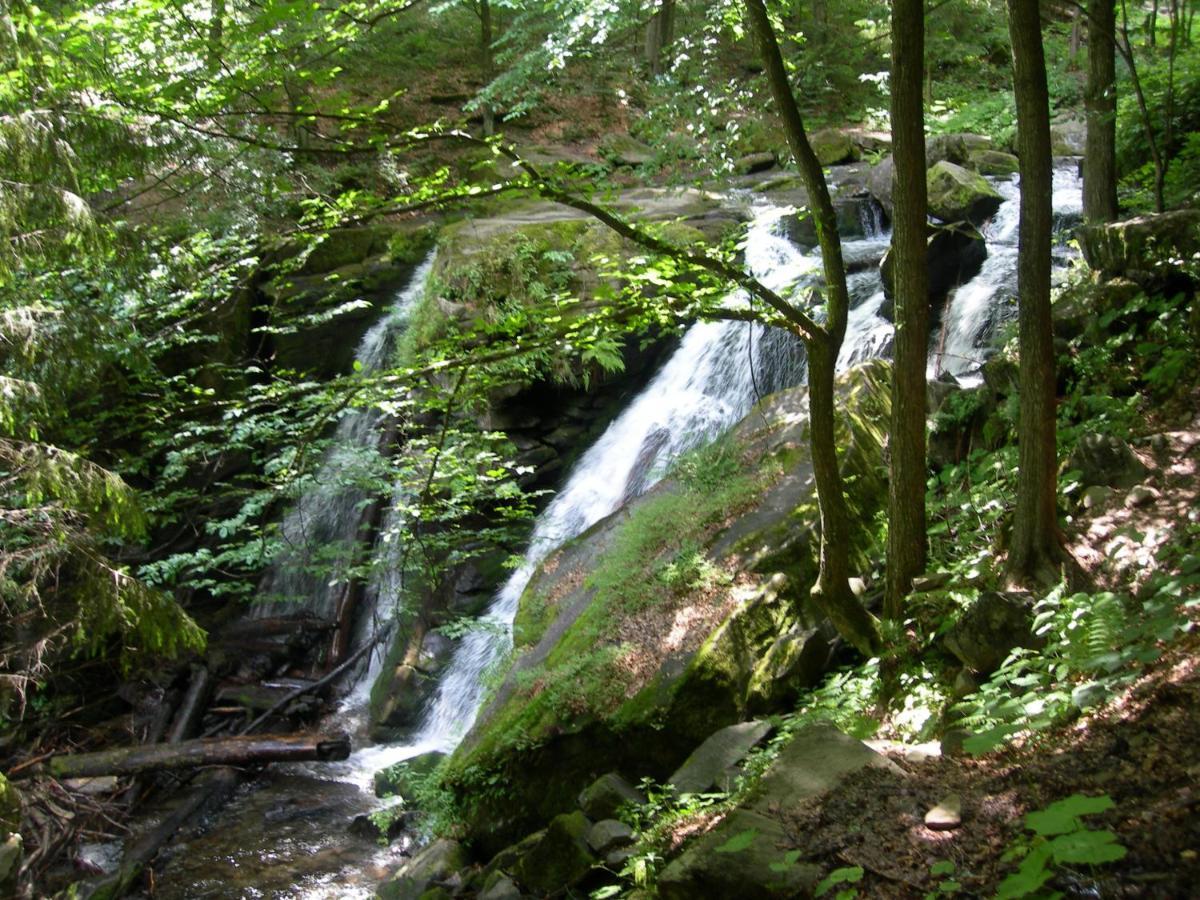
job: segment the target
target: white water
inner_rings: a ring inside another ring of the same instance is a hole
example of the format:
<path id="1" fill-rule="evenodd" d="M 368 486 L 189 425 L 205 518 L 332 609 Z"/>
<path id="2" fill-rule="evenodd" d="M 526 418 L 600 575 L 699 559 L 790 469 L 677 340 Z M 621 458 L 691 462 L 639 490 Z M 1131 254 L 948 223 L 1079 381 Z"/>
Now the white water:
<path id="1" fill-rule="evenodd" d="M 974 381 L 984 360 L 980 352 L 998 327 L 1015 313 L 1016 295 L 1017 245 L 1020 205 L 1018 180 L 992 181 L 1005 200 L 983 231 L 989 255 L 976 277 L 953 292 L 944 315 L 942 336 L 934 336 L 928 374 L 932 380 L 945 371 L 966 382 Z M 1056 221 L 1070 223 L 1078 219 L 1082 209 L 1082 185 L 1075 162 L 1055 167 L 1053 175 L 1053 210 Z"/>
<path id="2" fill-rule="evenodd" d="M 378 459 L 379 430 L 382 414 L 374 404 L 348 408 L 338 421 L 332 441 L 313 478 L 281 523 L 280 534 L 287 548 L 282 559 L 270 569 L 259 592 L 262 598 L 252 606 L 250 617 L 274 616 L 282 612 L 306 612 L 331 620 L 349 568 L 361 540 L 362 508 L 371 495 L 372 463 Z M 406 326 L 411 311 L 422 296 L 434 262 L 432 253 L 411 275 L 406 285 L 397 291 L 388 312 L 365 333 L 355 353 L 355 370 L 367 376 L 386 363 L 396 335 Z"/>

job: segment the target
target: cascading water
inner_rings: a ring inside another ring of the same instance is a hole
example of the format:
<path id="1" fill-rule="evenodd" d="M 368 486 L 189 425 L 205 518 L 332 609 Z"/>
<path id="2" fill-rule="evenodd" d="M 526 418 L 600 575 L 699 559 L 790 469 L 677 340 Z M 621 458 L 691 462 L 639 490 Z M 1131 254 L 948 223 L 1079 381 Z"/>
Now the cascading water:
<path id="1" fill-rule="evenodd" d="M 1016 296 L 1017 240 L 1020 209 L 1020 197 L 1018 179 L 992 182 L 1005 200 L 983 231 L 989 254 L 979 272 L 971 281 L 955 290 L 946 308 L 940 339 L 934 336 L 928 376 L 935 379 L 945 371 L 962 381 L 973 382 L 983 361 L 979 352 L 1001 323 L 1014 316 Z M 1058 233 L 1077 222 L 1082 210 L 1081 180 L 1073 161 L 1055 166 L 1052 204 Z"/>
<path id="2" fill-rule="evenodd" d="M 364 841 L 355 848 L 343 831 L 348 818 L 377 806 L 367 787 L 375 770 L 432 749 L 451 750 L 475 721 L 483 695 L 484 675 L 512 646 L 509 631 L 520 595 L 537 566 L 552 551 L 654 484 L 678 455 L 733 424 L 748 412 L 757 397 L 803 380 L 803 353 L 791 336 L 742 323 L 723 322 L 692 325 L 669 362 L 578 462 L 560 493 L 539 517 L 525 559 L 494 599 L 481 628 L 468 634 L 462 641 L 412 741 L 402 746 L 364 747 L 341 765 L 271 767 L 262 786 L 241 796 L 225 819 L 250 820 L 255 840 L 220 833 L 213 848 L 181 847 L 199 860 L 171 875 L 183 892 L 175 894 L 160 881 L 162 897 L 228 896 L 243 878 L 243 896 L 366 897 L 403 845 L 381 850 Z M 844 243 L 850 275 L 851 309 L 839 369 L 890 351 L 891 324 L 879 316 L 883 295 L 877 264 L 889 240 L 869 229 L 869 238 Z M 748 270 L 785 297 L 820 276 L 819 256 L 802 251 L 775 232 L 781 210 L 760 208 L 750 229 L 745 250 Z M 987 231 L 990 255 L 997 260 L 997 274 L 986 276 L 996 287 L 1013 279 L 1015 249 L 1008 255 L 1015 223 L 1015 185 L 1000 183 L 1008 199 Z M 964 318 L 964 355 L 973 354 L 984 327 L 969 324 L 989 315 L 966 306 L 971 284 L 960 289 L 947 319 Z M 395 544 L 379 551 L 376 580 L 368 593 L 385 601 L 396 592 L 385 563 Z M 361 717 L 369 678 L 346 698 L 339 713 L 342 723 Z M 1062 188 L 1056 178 L 1056 210 L 1067 214 L 1079 191 L 1064 175 Z M 350 443 L 373 433 L 378 419 L 340 426 Z M 310 521 L 321 515 L 319 499 L 298 505 L 295 515 Z M 345 519 L 337 513 L 324 533 L 353 536 L 359 528 L 339 532 Z M 272 830 L 270 846 L 262 850 L 264 825 Z M 730 305 L 749 302 L 738 292 L 730 297 Z M 205 885 L 219 885 L 215 894 L 205 892 Z M 281 593 L 281 575 L 271 585 Z"/>
<path id="3" fill-rule="evenodd" d="M 363 507 L 370 495 L 371 462 L 377 459 L 382 415 L 375 405 L 349 408 L 337 424 L 332 443 L 311 481 L 281 523 L 281 537 L 287 549 L 282 559 L 268 572 L 259 591 L 261 599 L 251 608 L 251 617 L 260 618 L 286 612 L 307 612 L 324 619 L 333 619 L 338 596 L 362 539 Z M 416 268 L 405 286 L 397 292 L 387 313 L 364 334 L 355 355 L 355 369 L 366 376 L 383 366 L 398 334 L 405 328 L 412 309 L 424 293 L 433 262 L 432 254 Z"/>

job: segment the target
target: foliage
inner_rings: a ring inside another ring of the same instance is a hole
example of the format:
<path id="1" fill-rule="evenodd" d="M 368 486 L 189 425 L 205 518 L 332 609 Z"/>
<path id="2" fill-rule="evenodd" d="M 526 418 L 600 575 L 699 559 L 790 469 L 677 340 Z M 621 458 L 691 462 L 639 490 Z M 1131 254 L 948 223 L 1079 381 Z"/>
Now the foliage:
<path id="1" fill-rule="evenodd" d="M 1115 807 L 1108 795 L 1093 797 L 1075 794 L 1052 804 L 1044 810 L 1025 815 L 1026 828 L 1034 833 L 1033 837 L 1019 839 L 1005 854 L 1006 859 L 1021 859 L 1018 870 L 1004 879 L 998 887 L 996 896 L 1004 900 L 1035 895 L 1056 873 L 1056 867 L 1078 865 L 1094 866 L 1123 859 L 1127 851 L 1111 831 L 1090 829 L 1082 823 L 1081 817 L 1104 812 Z"/>
<path id="2" fill-rule="evenodd" d="M 859 866 L 836 868 L 817 884 L 814 890 L 813 897 L 823 897 L 839 885 L 848 884 L 855 884 L 861 881 L 865 873 L 863 868 Z M 836 891 L 835 900 L 851 900 L 859 896 L 856 888 L 847 888 Z"/>

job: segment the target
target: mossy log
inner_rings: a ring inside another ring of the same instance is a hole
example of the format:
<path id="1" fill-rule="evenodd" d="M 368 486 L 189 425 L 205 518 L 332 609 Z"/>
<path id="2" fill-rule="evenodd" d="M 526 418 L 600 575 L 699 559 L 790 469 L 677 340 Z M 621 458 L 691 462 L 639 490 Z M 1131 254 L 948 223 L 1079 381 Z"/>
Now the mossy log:
<path id="1" fill-rule="evenodd" d="M 86 753 L 53 756 L 46 764 L 46 770 L 58 779 L 106 775 L 130 775 L 152 770 L 192 768 L 199 766 L 228 765 L 236 766 L 267 762 L 296 761 L 333 761 L 346 759 L 350 752 L 350 739 L 343 735 L 248 735 L 186 741 L 174 744 L 159 744 Z"/>

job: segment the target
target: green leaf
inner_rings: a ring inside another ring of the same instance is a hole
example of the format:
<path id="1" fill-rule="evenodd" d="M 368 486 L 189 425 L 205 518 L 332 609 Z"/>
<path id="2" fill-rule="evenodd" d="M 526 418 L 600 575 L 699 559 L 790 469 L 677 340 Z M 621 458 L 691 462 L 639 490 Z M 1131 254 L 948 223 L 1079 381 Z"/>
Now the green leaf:
<path id="1" fill-rule="evenodd" d="M 1078 794 L 1074 795 L 1052 804 L 1044 810 L 1027 814 L 1025 818 L 1027 827 L 1042 836 L 1060 835 L 1079 830 L 1081 826 L 1076 817 L 1107 811 L 1115 805 L 1108 795 L 1093 797 Z"/>
<path id="2" fill-rule="evenodd" d="M 758 834 L 757 828 L 749 828 L 736 834 L 720 846 L 715 849 L 715 852 L 722 853 L 735 853 L 742 852 L 751 846 Z"/>
<path id="3" fill-rule="evenodd" d="M 864 869 L 858 865 L 851 867 L 844 867 L 833 870 L 826 878 L 819 882 L 814 891 L 814 897 L 821 897 L 834 887 L 840 884 L 860 882 L 863 877 Z"/>
<path id="4" fill-rule="evenodd" d="M 930 868 L 931 875 L 936 876 L 940 876 L 952 874 L 956 869 L 955 862 L 948 860 L 941 860 L 932 864 Z"/>
<path id="5" fill-rule="evenodd" d="M 1097 865 L 1122 859 L 1127 853 L 1127 848 L 1118 843 L 1116 835 L 1112 831 L 1084 830 L 1072 833 L 1060 835 L 1049 842 L 1048 846 L 1056 862 L 1060 863 Z"/>

